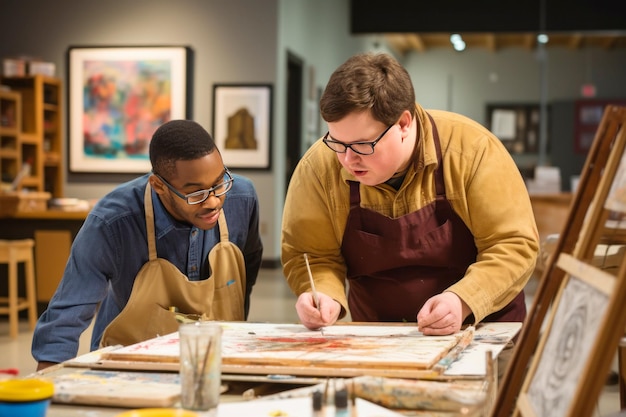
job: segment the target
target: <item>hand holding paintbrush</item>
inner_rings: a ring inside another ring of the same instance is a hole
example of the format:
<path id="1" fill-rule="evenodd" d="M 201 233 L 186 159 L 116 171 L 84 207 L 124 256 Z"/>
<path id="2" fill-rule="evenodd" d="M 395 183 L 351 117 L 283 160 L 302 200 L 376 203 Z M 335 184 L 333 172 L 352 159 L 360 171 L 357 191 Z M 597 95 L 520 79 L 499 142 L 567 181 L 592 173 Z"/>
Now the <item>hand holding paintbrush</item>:
<path id="1" fill-rule="evenodd" d="M 304 257 L 308 273 L 313 298 L 315 305 L 319 312 L 320 308 L 320 305 L 319 296 L 316 290 L 314 281 L 310 266 L 308 259 L 308 256 L 305 252 Z"/>
<path id="2" fill-rule="evenodd" d="M 308 259 L 308 256 L 305 252 L 304 257 L 308 273 L 312 294 L 315 305 L 315 306 L 320 314 L 320 318 L 321 316 L 321 312 L 320 299 L 316 289 L 313 277 Z M 323 336 L 323 330 L 324 329 L 320 328 L 320 331 Z"/>

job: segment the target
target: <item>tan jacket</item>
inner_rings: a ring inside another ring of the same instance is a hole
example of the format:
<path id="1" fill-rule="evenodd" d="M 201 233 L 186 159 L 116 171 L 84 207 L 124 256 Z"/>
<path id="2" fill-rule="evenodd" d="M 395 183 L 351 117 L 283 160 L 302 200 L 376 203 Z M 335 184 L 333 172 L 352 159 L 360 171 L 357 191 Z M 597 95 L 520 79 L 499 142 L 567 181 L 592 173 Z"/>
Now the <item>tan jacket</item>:
<path id="1" fill-rule="evenodd" d="M 444 176 L 447 198 L 473 234 L 478 252 L 477 261 L 469 267 L 464 278 L 449 288 L 469 305 L 477 321 L 507 305 L 523 288 L 533 272 L 539 247 L 538 236 L 531 204 L 525 185 L 517 167 L 501 141 L 480 124 L 461 115 L 443 111 L 429 110 L 437 125 L 443 154 Z M 282 234 L 282 260 L 285 275 L 290 286 L 297 295 L 310 290 L 303 253 L 308 253 L 316 283 L 317 290 L 334 298 L 347 310 L 345 290 L 346 267 L 340 250 L 349 209 L 349 188 L 346 181 L 355 179 L 343 169 L 335 153 L 318 140 L 301 159 L 290 181 L 283 215 Z M 394 218 L 413 212 L 432 202 L 435 197 L 433 174 L 437 160 L 431 125 L 424 109 L 417 105 L 417 114 L 421 140 L 414 164 L 410 168 L 400 189 L 396 192 L 390 185 L 367 186 L 361 185 L 361 205 Z"/>

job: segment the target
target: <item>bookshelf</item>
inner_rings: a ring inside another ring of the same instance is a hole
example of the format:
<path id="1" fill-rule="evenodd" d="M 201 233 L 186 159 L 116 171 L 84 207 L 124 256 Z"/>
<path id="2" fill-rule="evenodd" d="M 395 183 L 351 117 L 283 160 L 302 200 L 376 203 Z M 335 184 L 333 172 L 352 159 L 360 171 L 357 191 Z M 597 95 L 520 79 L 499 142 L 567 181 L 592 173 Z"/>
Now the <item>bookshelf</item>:
<path id="1" fill-rule="evenodd" d="M 20 170 L 21 164 L 21 142 L 20 133 L 21 113 L 21 97 L 19 93 L 0 90 L 0 180 L 2 184 L 2 190 L 9 187 L 17 175 Z"/>
<path id="2" fill-rule="evenodd" d="M 48 192 L 54 197 L 63 197 L 63 167 L 62 148 L 61 97 L 62 82 L 58 78 L 41 75 L 19 77 L 2 77 L 1 83 L 10 88 L 9 93 L 19 94 L 21 103 L 20 155 L 15 169 L 19 171 L 25 163 L 29 163 L 31 167 L 30 173 L 23 178 L 19 189 L 43 192 Z"/>

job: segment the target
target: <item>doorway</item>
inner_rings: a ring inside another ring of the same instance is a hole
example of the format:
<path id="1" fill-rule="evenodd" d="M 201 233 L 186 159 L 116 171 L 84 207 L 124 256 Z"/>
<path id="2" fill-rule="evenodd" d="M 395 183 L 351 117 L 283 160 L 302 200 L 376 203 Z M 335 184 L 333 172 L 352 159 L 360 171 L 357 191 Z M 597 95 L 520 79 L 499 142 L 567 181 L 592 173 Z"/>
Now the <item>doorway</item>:
<path id="1" fill-rule="evenodd" d="M 286 193 L 291 177 L 299 160 L 301 155 L 302 131 L 302 113 L 303 69 L 304 65 L 303 60 L 291 52 L 287 51 L 287 92 L 286 139 L 287 147 L 286 145 L 285 184 L 285 193 Z"/>

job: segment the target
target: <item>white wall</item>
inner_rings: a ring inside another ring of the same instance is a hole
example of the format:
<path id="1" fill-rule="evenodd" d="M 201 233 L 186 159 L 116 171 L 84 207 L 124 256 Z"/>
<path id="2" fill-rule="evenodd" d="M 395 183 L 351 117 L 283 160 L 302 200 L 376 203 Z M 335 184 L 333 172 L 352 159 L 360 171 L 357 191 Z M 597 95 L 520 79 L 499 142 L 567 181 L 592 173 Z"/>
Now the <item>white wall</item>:
<path id="1" fill-rule="evenodd" d="M 426 107 L 450 110 L 464 114 L 482 123 L 486 122 L 486 103 L 523 102 L 540 102 L 542 71 L 536 50 L 504 49 L 495 53 L 482 49 L 472 49 L 459 53 L 449 49 L 432 49 L 424 53 L 410 53 L 402 60 L 413 79 L 417 100 Z M 561 48 L 546 48 L 547 61 L 547 101 L 580 98 L 581 85 L 592 82 L 596 85 L 598 98 L 611 98 L 626 97 L 626 49 L 609 51 L 597 48 L 576 50 Z"/>

